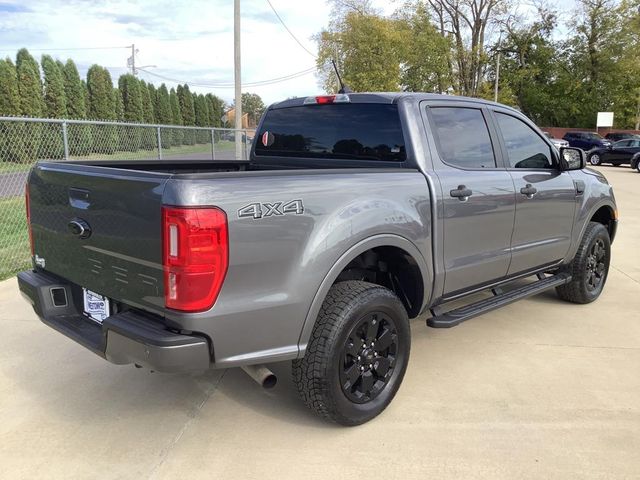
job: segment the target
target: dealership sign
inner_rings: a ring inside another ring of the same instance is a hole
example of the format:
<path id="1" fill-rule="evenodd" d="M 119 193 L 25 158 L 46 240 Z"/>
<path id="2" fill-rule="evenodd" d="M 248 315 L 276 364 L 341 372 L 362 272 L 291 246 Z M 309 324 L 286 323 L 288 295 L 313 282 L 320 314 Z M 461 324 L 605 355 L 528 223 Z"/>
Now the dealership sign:
<path id="1" fill-rule="evenodd" d="M 597 117 L 597 127 L 613 127 L 614 116 L 614 112 L 598 112 Z"/>

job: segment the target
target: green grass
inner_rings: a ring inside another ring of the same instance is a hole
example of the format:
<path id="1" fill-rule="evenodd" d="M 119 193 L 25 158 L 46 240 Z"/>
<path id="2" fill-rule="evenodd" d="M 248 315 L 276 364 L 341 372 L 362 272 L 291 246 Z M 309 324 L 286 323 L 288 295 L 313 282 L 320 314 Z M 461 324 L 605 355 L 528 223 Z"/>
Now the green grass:
<path id="1" fill-rule="evenodd" d="M 85 155 L 71 155 L 71 160 L 123 160 L 152 159 L 157 158 L 157 150 L 140 150 L 135 152 L 127 151 L 117 151 L 111 154 L 92 153 Z M 185 155 L 211 152 L 211 144 L 198 144 L 194 145 L 186 145 L 162 149 L 163 158 L 177 155 Z M 0 161 L 0 174 L 27 171 L 32 167 L 33 163 L 17 163 Z M 215 142 L 215 149 L 216 153 L 233 151 L 235 147 L 235 143 L 231 141 L 223 140 Z"/>
<path id="2" fill-rule="evenodd" d="M 0 199 L 0 281 L 8 278 L 20 271 L 29 268 L 30 262 L 30 257 L 28 235 L 25 213 L 24 199 L 21 196 L 7 199 Z"/>
<path id="3" fill-rule="evenodd" d="M 17 163 L 0 161 L 0 174 L 5 173 L 19 172 L 24 171 L 28 171 L 34 163 Z"/>

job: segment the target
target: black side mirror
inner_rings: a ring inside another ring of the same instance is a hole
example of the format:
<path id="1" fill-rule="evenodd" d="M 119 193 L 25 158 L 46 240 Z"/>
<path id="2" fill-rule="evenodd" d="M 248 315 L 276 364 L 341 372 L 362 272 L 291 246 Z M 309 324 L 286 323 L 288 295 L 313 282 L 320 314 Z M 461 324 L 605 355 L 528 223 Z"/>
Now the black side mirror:
<path id="1" fill-rule="evenodd" d="M 562 170 L 566 171 L 583 170 L 586 166 L 586 154 L 582 149 L 570 147 L 560 147 L 560 161 Z"/>

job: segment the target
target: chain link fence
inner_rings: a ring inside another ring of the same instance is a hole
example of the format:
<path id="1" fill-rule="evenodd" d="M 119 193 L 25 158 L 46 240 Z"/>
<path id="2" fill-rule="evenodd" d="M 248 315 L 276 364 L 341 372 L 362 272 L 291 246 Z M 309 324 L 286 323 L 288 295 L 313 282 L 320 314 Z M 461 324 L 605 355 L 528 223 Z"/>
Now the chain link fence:
<path id="1" fill-rule="evenodd" d="M 29 250 L 24 201 L 24 188 L 30 168 L 39 160 L 151 160 L 155 159 L 174 160 L 228 160 L 236 158 L 236 137 L 241 142 L 243 155 L 248 158 L 252 137 L 251 131 L 245 130 L 157 125 L 114 122 L 0 117 L 0 281 L 30 266 Z"/>

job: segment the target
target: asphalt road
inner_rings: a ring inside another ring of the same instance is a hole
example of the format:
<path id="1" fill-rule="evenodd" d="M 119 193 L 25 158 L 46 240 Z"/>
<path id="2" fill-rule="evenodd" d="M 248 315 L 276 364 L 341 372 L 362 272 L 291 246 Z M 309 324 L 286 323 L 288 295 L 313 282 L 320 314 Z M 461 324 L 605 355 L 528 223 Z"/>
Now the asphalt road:
<path id="1" fill-rule="evenodd" d="M 316 419 L 298 400 L 288 379 L 288 365 L 273 365 L 281 383 L 272 391 L 263 391 L 239 369 L 188 376 L 166 375 L 111 365 L 40 323 L 17 291 L 13 278 L 0 284 L 0 476 L 4 478 L 169 478 L 341 479 L 346 478 L 421 479 L 623 479 L 640 478 L 640 207 L 636 194 L 640 176 L 627 168 L 604 168 L 619 200 L 621 223 L 606 291 L 596 303 L 584 307 L 563 303 L 551 292 L 512 305 L 447 330 L 426 329 L 423 318 L 412 322 L 412 356 L 405 380 L 391 406 L 376 420 L 357 428 L 339 428 Z"/>

